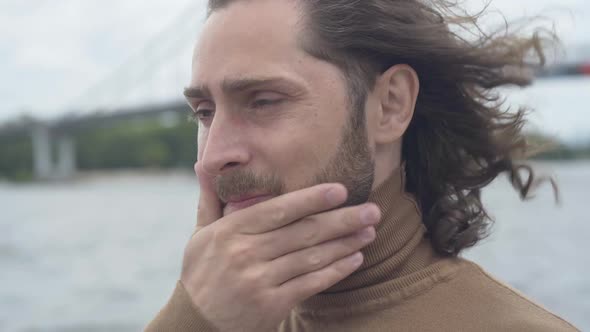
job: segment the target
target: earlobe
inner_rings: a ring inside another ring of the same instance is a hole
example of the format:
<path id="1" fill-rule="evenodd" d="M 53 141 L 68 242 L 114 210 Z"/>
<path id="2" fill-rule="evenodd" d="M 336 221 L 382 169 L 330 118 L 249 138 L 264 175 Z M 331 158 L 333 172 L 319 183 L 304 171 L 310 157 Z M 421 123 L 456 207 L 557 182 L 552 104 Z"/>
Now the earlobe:
<path id="1" fill-rule="evenodd" d="M 393 66 L 381 75 L 378 81 L 378 85 L 381 110 L 375 137 L 379 143 L 390 143 L 399 139 L 404 133 L 409 125 L 413 116 L 419 89 L 419 82 L 417 74 L 410 66 L 401 64 Z"/>

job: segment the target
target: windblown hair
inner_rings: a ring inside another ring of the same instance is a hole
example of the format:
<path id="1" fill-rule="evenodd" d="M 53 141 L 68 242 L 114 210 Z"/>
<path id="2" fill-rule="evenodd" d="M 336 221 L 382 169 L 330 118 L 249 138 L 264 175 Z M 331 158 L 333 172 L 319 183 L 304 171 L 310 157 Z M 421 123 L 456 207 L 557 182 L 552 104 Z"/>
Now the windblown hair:
<path id="1" fill-rule="evenodd" d="M 302 45 L 311 55 L 338 65 L 347 79 L 355 109 L 363 109 L 368 92 L 372 89 L 378 76 L 392 66 L 398 64 L 407 64 L 415 70 L 420 80 L 420 90 L 413 118 L 403 138 L 402 155 L 406 172 L 406 191 L 414 195 L 420 207 L 425 225 L 434 248 L 441 254 L 452 256 L 473 245 L 488 235 L 492 220 L 481 202 L 481 190 L 502 173 L 507 173 L 512 184 L 522 199 L 526 199 L 538 180 L 530 166 L 516 162 L 531 152 L 522 132 L 527 109 L 521 108 L 513 111 L 506 107 L 497 88 L 511 85 L 523 87 L 532 83 L 531 70 L 544 65 L 545 59 L 543 48 L 558 42 L 551 32 L 539 29 L 525 33 L 527 25 L 503 25 L 501 29 L 486 34 L 478 22 L 485 11 L 471 15 L 462 10 L 456 2 L 441 0 L 299 0 L 305 7 Z M 210 13 L 233 0 L 209 0 Z M 355 126 L 364 125 L 364 114 L 357 114 Z"/>

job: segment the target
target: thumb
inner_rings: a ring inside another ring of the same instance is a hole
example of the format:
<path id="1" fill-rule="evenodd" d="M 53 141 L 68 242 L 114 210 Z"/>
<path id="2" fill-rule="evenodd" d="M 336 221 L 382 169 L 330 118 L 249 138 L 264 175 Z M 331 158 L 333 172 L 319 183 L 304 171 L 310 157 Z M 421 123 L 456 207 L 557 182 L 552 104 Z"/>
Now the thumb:
<path id="1" fill-rule="evenodd" d="M 200 191 L 197 215 L 197 226 L 195 232 L 206 226 L 211 224 L 222 217 L 221 203 L 214 188 L 213 181 L 213 177 L 205 171 L 201 163 L 197 162 L 194 167 L 199 183 Z"/>

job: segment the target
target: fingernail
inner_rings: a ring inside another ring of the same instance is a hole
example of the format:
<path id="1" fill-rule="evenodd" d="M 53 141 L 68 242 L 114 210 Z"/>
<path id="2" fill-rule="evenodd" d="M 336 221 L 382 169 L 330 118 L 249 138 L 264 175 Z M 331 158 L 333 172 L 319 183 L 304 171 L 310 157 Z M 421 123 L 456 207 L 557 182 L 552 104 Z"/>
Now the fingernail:
<path id="1" fill-rule="evenodd" d="M 334 187 L 334 188 L 329 189 L 326 194 L 326 198 L 329 203 L 333 205 L 336 205 L 341 203 L 344 199 L 342 189 L 338 187 Z"/>
<path id="2" fill-rule="evenodd" d="M 351 256 L 350 257 L 350 261 L 353 266 L 357 267 L 361 265 L 363 260 L 363 258 L 362 253 L 358 252 Z"/>
<path id="3" fill-rule="evenodd" d="M 376 224 L 379 220 L 380 214 L 378 208 L 377 208 L 373 205 L 368 205 L 364 207 L 363 207 L 360 213 L 360 215 L 361 223 L 365 225 L 372 225 Z"/>
<path id="4" fill-rule="evenodd" d="M 375 230 L 373 227 L 369 227 L 364 229 L 359 233 L 359 238 L 365 242 L 369 242 L 373 240 L 374 240 L 376 233 L 375 234 Z"/>

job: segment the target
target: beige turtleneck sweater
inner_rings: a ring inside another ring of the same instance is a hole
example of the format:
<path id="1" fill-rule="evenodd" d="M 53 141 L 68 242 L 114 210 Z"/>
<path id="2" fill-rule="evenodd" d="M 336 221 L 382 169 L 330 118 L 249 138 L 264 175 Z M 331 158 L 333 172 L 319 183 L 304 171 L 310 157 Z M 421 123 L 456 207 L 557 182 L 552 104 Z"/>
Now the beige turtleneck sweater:
<path id="1" fill-rule="evenodd" d="M 401 167 L 373 192 L 369 200 L 376 203 L 382 211 L 382 221 L 377 227 L 377 239 L 362 251 L 365 258 L 362 266 L 350 276 L 326 291 L 310 298 L 292 310 L 289 316 L 276 329 L 281 332 L 310 331 L 501 331 L 578 331 L 575 327 L 531 301 L 515 290 L 495 279 L 474 263 L 461 258 L 448 258 L 437 256 L 425 234 L 425 229 L 415 200 L 404 191 L 404 173 Z M 169 302 L 146 328 L 146 332 L 167 331 L 218 331 L 199 312 L 193 305 L 182 284 L 179 282 Z"/>

